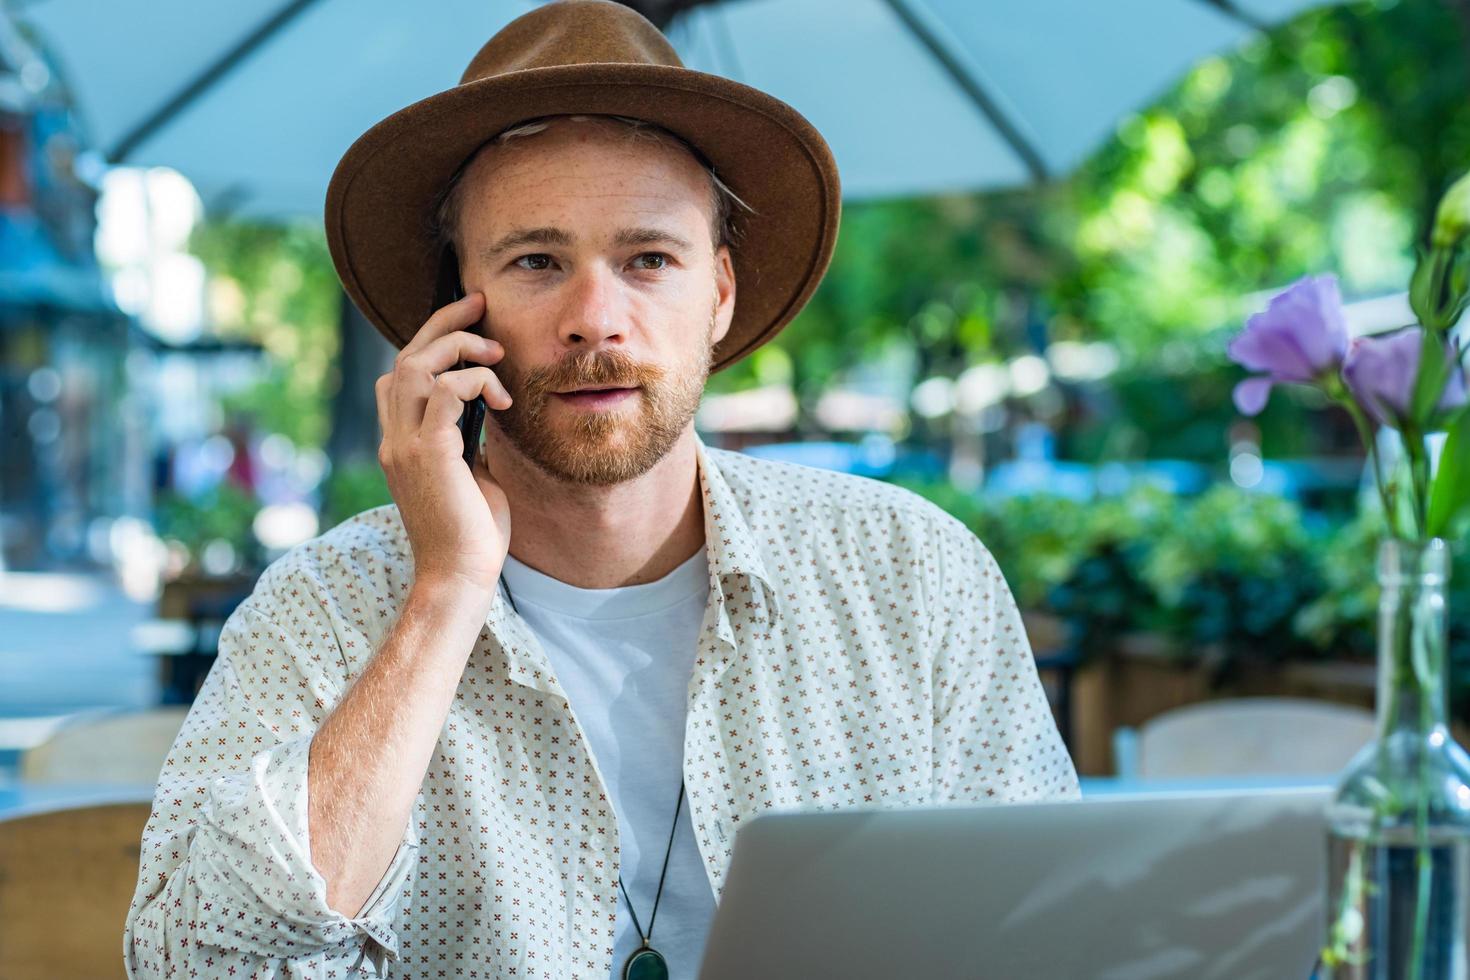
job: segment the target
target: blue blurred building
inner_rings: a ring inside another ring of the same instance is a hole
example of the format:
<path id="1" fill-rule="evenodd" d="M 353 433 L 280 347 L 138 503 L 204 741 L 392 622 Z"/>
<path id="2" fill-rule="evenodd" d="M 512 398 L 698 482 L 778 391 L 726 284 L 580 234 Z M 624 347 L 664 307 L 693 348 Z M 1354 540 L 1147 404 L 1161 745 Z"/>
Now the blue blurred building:
<path id="1" fill-rule="evenodd" d="M 0 568 L 21 569 L 67 567 L 88 564 L 87 536 L 95 518 L 135 511 L 127 497 L 143 488 L 145 473 L 132 472 L 129 461 L 144 459 L 118 405 L 126 390 L 126 355 L 134 343 L 132 322 L 114 303 L 93 249 L 98 191 L 77 173 L 83 145 L 64 90 L 56 76 L 4 17 L 0 20 L 0 150 Z"/>

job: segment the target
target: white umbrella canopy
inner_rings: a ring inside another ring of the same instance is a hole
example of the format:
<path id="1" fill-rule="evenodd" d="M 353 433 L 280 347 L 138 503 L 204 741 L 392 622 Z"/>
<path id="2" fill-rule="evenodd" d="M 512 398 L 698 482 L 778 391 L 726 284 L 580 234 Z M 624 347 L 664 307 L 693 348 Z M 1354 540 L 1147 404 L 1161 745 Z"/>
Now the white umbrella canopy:
<path id="1" fill-rule="evenodd" d="M 1001 188 L 1061 175 L 1077 165 L 1110 133 L 1120 117 L 1157 97 L 1200 58 L 1235 46 L 1254 31 L 1313 5 L 1306 0 L 826 0 L 634 0 L 666 32 L 686 65 L 755 86 L 789 103 L 815 124 L 833 147 L 847 200 Z M 369 126 L 400 108 L 453 85 L 474 53 L 497 29 L 538 4 L 526 0 L 244 0 L 212 4 L 191 0 L 12 0 L 9 10 L 41 39 L 71 92 L 92 147 L 116 164 L 171 166 L 191 179 L 210 208 L 259 217 L 320 217 L 328 178 L 345 149 Z M 662 10 L 690 7 L 667 22 Z"/>

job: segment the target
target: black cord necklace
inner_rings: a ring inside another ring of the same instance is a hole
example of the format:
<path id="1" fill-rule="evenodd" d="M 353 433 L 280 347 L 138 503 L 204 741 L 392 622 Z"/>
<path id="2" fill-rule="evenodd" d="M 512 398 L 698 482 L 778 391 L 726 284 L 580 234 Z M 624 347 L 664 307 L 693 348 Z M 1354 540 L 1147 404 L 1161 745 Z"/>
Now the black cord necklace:
<path id="1" fill-rule="evenodd" d="M 647 934 L 643 933 L 627 892 L 619 877 L 618 882 L 633 918 L 635 927 L 642 941 L 641 946 L 630 954 L 623 965 L 623 980 L 667 980 L 669 973 L 664 956 L 650 944 L 653 925 L 667 870 L 674 834 L 677 828 L 679 811 L 684 797 L 684 787 L 681 779 L 681 788 L 658 887 Z"/>
<path id="2" fill-rule="evenodd" d="M 619 876 L 618 883 L 632 915 L 635 928 L 641 938 L 641 945 L 628 956 L 623 966 L 622 973 L 623 980 L 668 980 L 669 974 L 667 963 L 662 954 L 651 945 L 651 936 L 670 858 L 672 845 L 685 792 L 685 788 L 681 778 L 681 786 L 654 904 L 651 912 L 648 933 L 643 932 L 630 898 Z M 507 583 L 502 573 L 500 581 L 512 609 L 519 614 Z"/>

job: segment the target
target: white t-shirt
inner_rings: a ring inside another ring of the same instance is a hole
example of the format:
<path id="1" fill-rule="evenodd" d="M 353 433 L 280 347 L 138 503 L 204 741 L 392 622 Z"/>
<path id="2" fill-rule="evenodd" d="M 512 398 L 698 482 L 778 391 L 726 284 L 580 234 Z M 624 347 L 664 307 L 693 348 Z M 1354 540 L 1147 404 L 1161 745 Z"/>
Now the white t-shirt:
<path id="1" fill-rule="evenodd" d="M 554 579 L 507 555 L 503 573 L 514 606 L 540 640 L 589 743 L 589 749 L 606 782 L 620 832 L 621 880 L 645 935 L 653 926 L 649 943 L 665 957 L 672 980 L 695 977 L 717 903 L 695 841 L 687 794 L 680 808 L 661 896 L 654 916 L 654 903 L 680 790 L 689 683 L 708 596 L 708 565 L 704 549 L 657 581 L 620 588 L 582 589 Z M 620 888 L 611 978 L 621 980 L 624 960 L 642 944 Z"/>

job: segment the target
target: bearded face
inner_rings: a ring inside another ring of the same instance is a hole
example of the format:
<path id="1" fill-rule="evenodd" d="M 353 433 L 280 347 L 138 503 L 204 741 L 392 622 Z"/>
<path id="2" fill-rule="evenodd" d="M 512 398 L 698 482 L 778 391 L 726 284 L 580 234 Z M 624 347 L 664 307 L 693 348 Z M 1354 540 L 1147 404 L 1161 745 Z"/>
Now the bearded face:
<path id="1" fill-rule="evenodd" d="M 564 482 L 592 486 L 608 486 L 632 480 L 650 469 L 669 452 L 696 412 L 713 360 L 715 313 L 713 306 L 702 338 L 682 362 L 664 367 L 636 361 L 622 349 L 612 348 L 570 355 L 552 364 L 520 371 L 511 352 L 493 368 L 514 400 L 510 408 L 487 413 L 516 449 L 548 474 Z"/>

